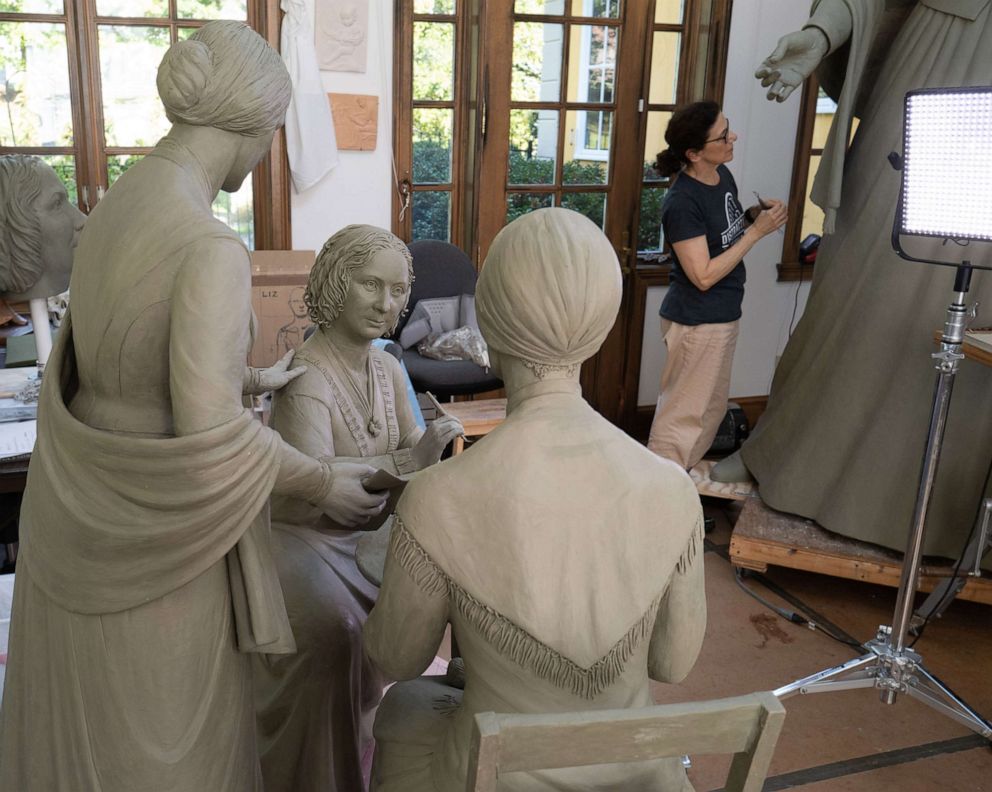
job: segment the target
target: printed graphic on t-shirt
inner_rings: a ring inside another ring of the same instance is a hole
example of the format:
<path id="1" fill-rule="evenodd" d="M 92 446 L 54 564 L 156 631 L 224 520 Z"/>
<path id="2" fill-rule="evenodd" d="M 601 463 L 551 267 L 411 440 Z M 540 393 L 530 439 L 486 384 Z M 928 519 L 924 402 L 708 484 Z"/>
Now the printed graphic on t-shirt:
<path id="1" fill-rule="evenodd" d="M 728 191 L 725 195 L 724 199 L 727 222 L 727 229 L 721 233 L 721 245 L 724 250 L 736 242 L 743 232 L 745 219 L 744 215 L 732 193 Z"/>

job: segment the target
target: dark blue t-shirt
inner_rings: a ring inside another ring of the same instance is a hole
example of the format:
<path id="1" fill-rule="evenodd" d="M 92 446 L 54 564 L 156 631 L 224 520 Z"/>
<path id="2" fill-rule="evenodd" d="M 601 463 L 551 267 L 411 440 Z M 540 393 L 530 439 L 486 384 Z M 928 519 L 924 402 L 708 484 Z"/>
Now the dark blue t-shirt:
<path id="1" fill-rule="evenodd" d="M 721 164 L 717 170 L 720 180 L 717 185 L 707 185 L 682 172 L 667 193 L 662 209 L 662 225 L 666 241 L 670 244 L 702 236 L 706 237 L 710 257 L 715 258 L 738 240 L 745 230 L 744 212 L 737 196 L 737 186 L 729 170 Z M 673 249 L 672 256 L 671 285 L 659 311 L 662 317 L 679 324 L 690 325 L 731 322 L 740 318 L 746 272 L 743 260 L 722 279 L 705 292 L 698 289 L 685 274 Z"/>

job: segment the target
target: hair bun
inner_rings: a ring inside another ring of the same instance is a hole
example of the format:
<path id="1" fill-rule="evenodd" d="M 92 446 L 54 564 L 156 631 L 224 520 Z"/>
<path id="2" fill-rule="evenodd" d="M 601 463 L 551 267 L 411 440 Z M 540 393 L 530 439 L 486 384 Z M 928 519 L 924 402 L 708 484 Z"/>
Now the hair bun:
<path id="1" fill-rule="evenodd" d="M 158 68 L 157 85 L 160 97 L 168 110 L 181 114 L 197 106 L 204 94 L 213 68 L 213 57 L 211 51 L 203 42 L 195 40 L 184 40 L 171 45 Z"/>
<path id="2" fill-rule="evenodd" d="M 658 153 L 655 164 L 655 168 L 662 176 L 667 177 L 679 171 L 684 163 L 678 155 L 669 148 Z"/>

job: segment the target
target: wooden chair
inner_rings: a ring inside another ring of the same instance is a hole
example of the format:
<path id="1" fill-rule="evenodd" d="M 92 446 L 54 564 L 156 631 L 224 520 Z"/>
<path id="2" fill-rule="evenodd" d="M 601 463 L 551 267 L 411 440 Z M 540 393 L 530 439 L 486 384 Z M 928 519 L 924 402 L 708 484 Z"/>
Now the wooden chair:
<path id="1" fill-rule="evenodd" d="M 768 691 L 734 698 L 632 709 L 591 711 L 548 714 L 498 714 L 490 712 L 476 714 L 466 792 L 496 792 L 500 773 L 583 766 L 596 764 L 632 762 L 691 754 L 734 753 L 724 792 L 760 792 L 786 713 L 778 699 Z"/>

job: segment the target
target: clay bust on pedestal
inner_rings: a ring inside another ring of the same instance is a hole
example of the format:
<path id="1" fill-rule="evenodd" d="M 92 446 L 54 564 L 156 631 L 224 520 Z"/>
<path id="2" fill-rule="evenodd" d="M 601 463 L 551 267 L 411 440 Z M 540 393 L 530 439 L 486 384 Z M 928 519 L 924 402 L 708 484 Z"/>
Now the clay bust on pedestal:
<path id="1" fill-rule="evenodd" d="M 168 50 L 158 71 L 158 88 L 173 126 L 152 152 L 121 177 L 90 215 L 77 247 L 71 282 L 72 303 L 51 358 L 39 405 L 38 436 L 25 490 L 7 672 L 0 722 L 0 788 L 22 792 L 261 791 L 249 652 L 291 652 L 295 649 L 270 549 L 267 502 L 272 492 L 300 497 L 345 524 L 355 525 L 381 510 L 385 498 L 365 492 L 360 482 L 372 469 L 358 464 L 330 464 L 304 456 L 255 419 L 242 403 L 251 323 L 249 251 L 231 229 L 214 218 L 210 206 L 219 189 L 236 190 L 269 147 L 289 103 L 290 79 L 277 53 L 243 23 L 211 22 Z"/>
<path id="2" fill-rule="evenodd" d="M 68 199 L 65 188 L 54 170 L 39 158 L 23 155 L 0 155 L 0 296 L 9 301 L 30 301 L 38 351 L 39 370 L 45 366 L 51 346 L 51 337 L 48 320 L 47 297 L 63 293 L 68 288 L 75 246 L 86 218 Z"/>
<path id="3" fill-rule="evenodd" d="M 274 553 L 297 647 L 296 655 L 259 655 L 254 667 L 260 750 L 266 792 L 354 792 L 363 789 L 361 762 L 369 743 L 372 713 L 379 702 L 385 680 L 363 654 L 361 630 L 378 590 L 362 576 L 356 565 L 356 546 L 363 533 L 338 524 L 298 496 L 276 495 L 271 499 Z M 330 237 L 312 268 L 304 297 L 310 318 L 318 329 L 297 352 L 295 361 L 305 372 L 274 396 L 271 424 L 285 440 L 309 456 L 326 460 L 352 460 L 403 476 L 435 463 L 449 442 L 463 431 L 458 421 L 448 416 L 435 420 L 425 432 L 419 428 L 406 395 L 406 382 L 400 364 L 390 353 L 370 346 L 374 339 L 392 330 L 408 300 L 412 278 L 411 255 L 402 241 L 387 231 L 368 225 L 351 225 Z"/>
<path id="4" fill-rule="evenodd" d="M 412 680 L 429 667 L 449 621 L 466 664 L 465 693 L 428 678 L 398 684 L 389 690 L 376 716 L 373 789 L 391 792 L 464 791 L 473 716 L 478 712 L 552 712 L 651 705 L 649 679 L 680 681 L 695 662 L 705 628 L 701 507 L 693 483 L 678 466 L 655 455 L 598 415 L 580 396 L 580 364 L 596 352 L 615 321 L 622 291 L 616 254 L 597 226 L 577 213 L 557 208 L 537 210 L 509 224 L 495 239 L 479 279 L 476 297 L 479 324 L 508 395 L 507 420 L 466 452 L 418 474 L 399 501 L 379 599 L 365 627 L 365 642 L 370 657 L 388 676 Z M 499 782 L 505 790 L 619 789 L 680 790 L 691 788 L 679 761 L 509 774 Z"/>

